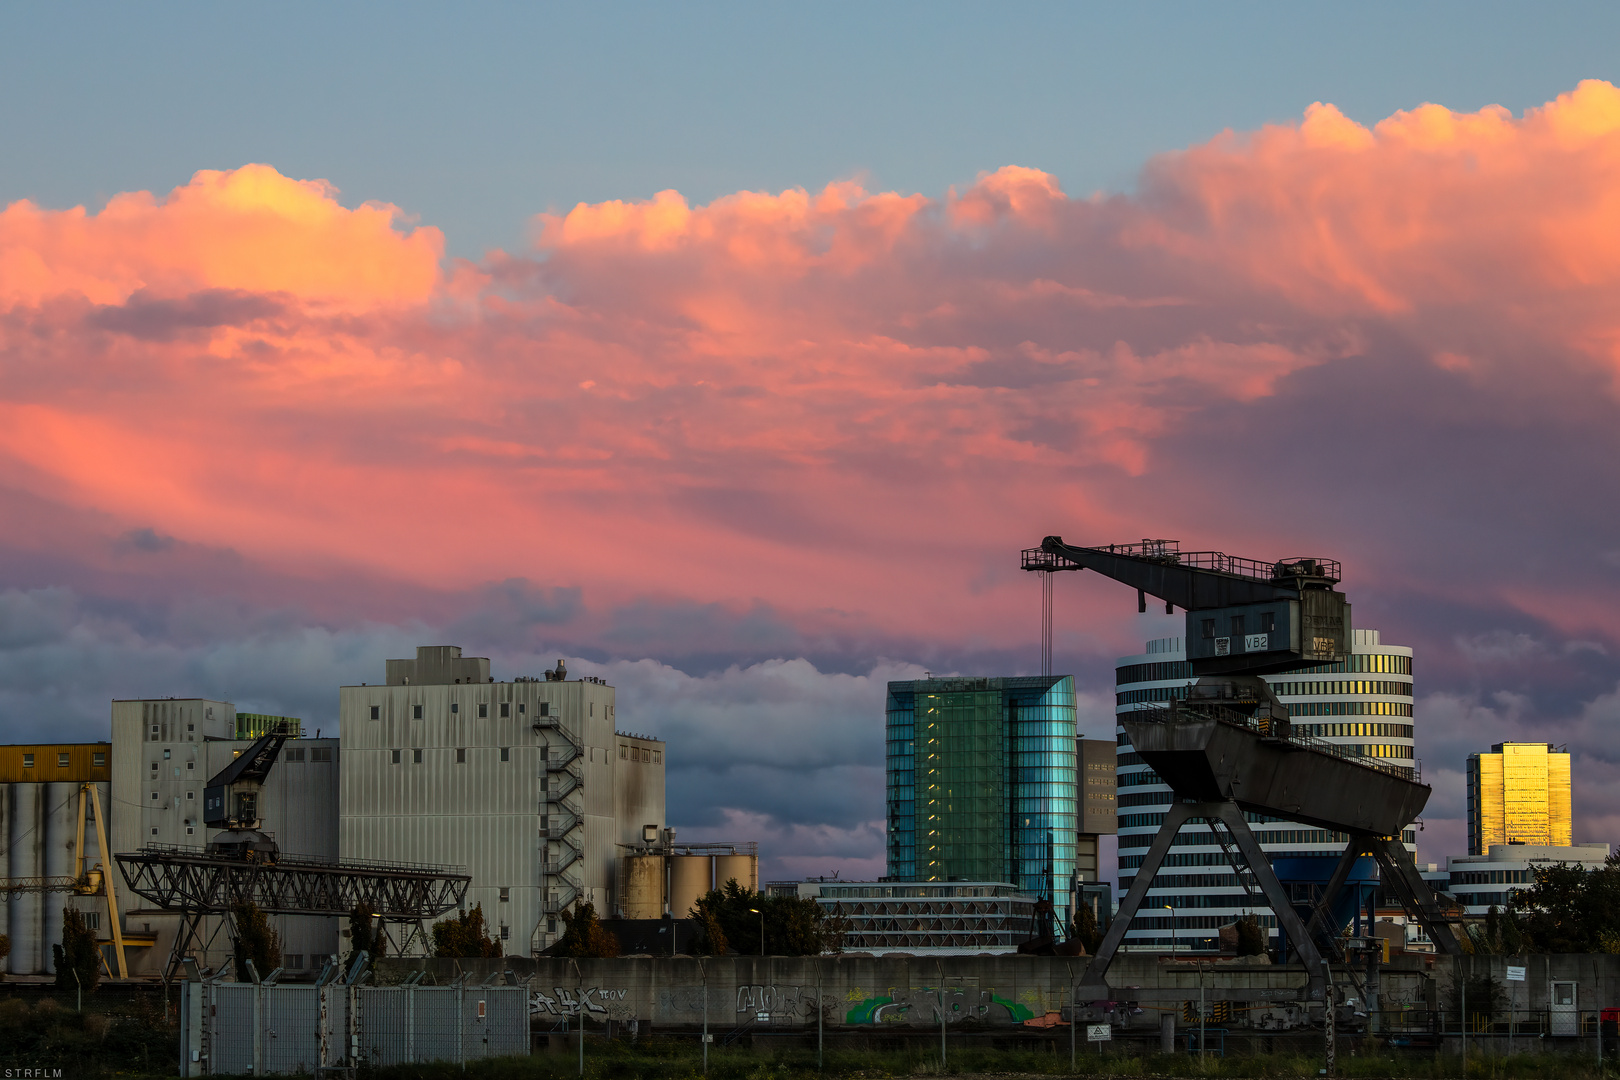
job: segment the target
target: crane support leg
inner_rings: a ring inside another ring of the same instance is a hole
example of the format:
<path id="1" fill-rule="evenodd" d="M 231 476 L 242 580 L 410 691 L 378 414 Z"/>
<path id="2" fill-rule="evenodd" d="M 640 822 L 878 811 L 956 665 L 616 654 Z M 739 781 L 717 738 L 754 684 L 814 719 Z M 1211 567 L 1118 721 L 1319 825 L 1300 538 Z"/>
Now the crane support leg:
<path id="1" fill-rule="evenodd" d="M 1379 865 L 1383 883 L 1396 894 L 1405 908 L 1416 917 L 1438 950 L 1450 956 L 1462 956 L 1463 950 L 1451 923 L 1441 912 L 1431 889 L 1418 872 L 1410 852 L 1398 838 L 1372 837 L 1367 844 Z"/>
<path id="2" fill-rule="evenodd" d="M 1106 999 L 1111 996 L 1106 984 L 1107 970 L 1143 900 L 1180 827 L 1194 816 L 1192 808 L 1197 804 L 1177 803 L 1172 804 L 1148 851 L 1095 954 L 1082 977 L 1078 997 L 1091 1000 Z"/>
<path id="3" fill-rule="evenodd" d="M 1332 927 L 1330 913 L 1339 893 L 1343 888 L 1357 861 L 1368 849 L 1367 838 L 1360 834 L 1352 834 L 1352 838 L 1345 848 L 1333 872 L 1314 906 L 1307 931 L 1320 946 L 1324 937 L 1331 938 L 1339 928 Z"/>
<path id="4" fill-rule="evenodd" d="M 93 815 L 99 853 L 102 866 L 102 879 L 107 901 L 109 919 L 119 979 L 128 979 L 128 970 L 122 928 L 122 913 L 118 905 L 115 879 L 116 875 L 108 844 L 106 824 L 103 818 L 97 789 L 92 781 L 81 788 L 81 800 L 87 791 Z M 83 810 L 81 801 L 80 840 L 81 854 L 83 846 Z"/>
<path id="5" fill-rule="evenodd" d="M 1237 805 L 1231 802 L 1205 803 L 1184 802 L 1172 804 L 1109 928 L 1082 979 L 1077 995 L 1082 998 L 1101 999 L 1110 997 L 1105 975 L 1179 829 L 1189 820 L 1200 818 L 1219 820 L 1225 826 L 1255 878 L 1279 924 L 1301 956 L 1309 975 L 1305 996 L 1313 1001 L 1322 1001 L 1326 982 L 1326 965 L 1275 873 Z"/>

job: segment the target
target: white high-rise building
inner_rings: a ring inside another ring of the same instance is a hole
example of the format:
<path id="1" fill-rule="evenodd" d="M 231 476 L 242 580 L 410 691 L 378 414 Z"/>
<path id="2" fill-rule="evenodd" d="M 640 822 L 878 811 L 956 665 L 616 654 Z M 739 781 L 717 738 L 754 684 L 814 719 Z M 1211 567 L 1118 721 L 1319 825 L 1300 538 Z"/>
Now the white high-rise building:
<path id="1" fill-rule="evenodd" d="M 1377 630 L 1354 630 L 1351 655 L 1345 662 L 1321 665 L 1264 677 L 1294 719 L 1296 730 L 1344 746 L 1389 765 L 1415 769 L 1411 648 L 1382 644 Z M 1224 851 L 1202 823 L 1182 827 L 1124 939 L 1127 946 L 1215 951 L 1219 928 L 1252 913 L 1264 927 L 1276 924 L 1262 897 L 1248 898 Z M 1120 726 L 1117 730 L 1118 871 L 1121 894 L 1128 890 L 1174 794 L 1136 754 Z M 1183 698 L 1193 682 L 1181 637 L 1149 641 L 1144 654 L 1120 658 L 1116 673 L 1117 715 Z M 1274 856 L 1340 856 L 1348 835 L 1250 814 L 1251 826 L 1264 850 Z M 1408 829 L 1402 840 L 1415 851 L 1416 832 Z"/>
<path id="2" fill-rule="evenodd" d="M 612 917 L 620 856 L 664 828 L 664 743 L 615 730 L 615 689 L 595 677 L 568 680 L 562 664 L 542 678 L 494 682 L 486 658 L 462 658 L 459 646 L 423 646 L 413 660 L 388 660 L 385 684 L 341 687 L 340 718 L 342 738 L 340 848 L 342 859 L 464 867 L 472 879 L 465 904 L 477 904 L 508 955 L 528 955 L 553 943 L 562 932 L 560 913 L 578 901 L 592 902 L 601 917 Z"/>

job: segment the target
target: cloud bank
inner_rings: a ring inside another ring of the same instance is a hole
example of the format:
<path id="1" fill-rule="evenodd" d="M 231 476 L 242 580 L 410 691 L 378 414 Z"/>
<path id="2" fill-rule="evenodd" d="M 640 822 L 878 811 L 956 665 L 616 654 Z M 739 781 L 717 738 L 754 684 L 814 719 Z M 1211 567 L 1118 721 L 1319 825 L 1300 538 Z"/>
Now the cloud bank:
<path id="1" fill-rule="evenodd" d="M 1620 544 L 1615 511 L 1620 349 L 1620 89 L 1588 81 L 1524 116 L 1425 105 L 1364 127 L 1322 103 L 1296 123 L 1222 135 L 1147 163 L 1134 194 L 1074 197 L 1039 169 L 1008 165 L 939 197 L 829 188 L 734 194 L 696 207 L 674 191 L 535 217 L 533 249 L 447 262 L 440 233 L 385 204 L 345 205 L 331 186 L 257 165 L 198 175 L 170 194 L 123 193 L 96 212 L 13 203 L 0 214 L 0 706 L 18 738 L 65 724 L 94 735 L 109 697 L 206 692 L 330 717 L 336 682 L 365 680 L 419 639 L 450 637 L 526 671 L 553 653 L 587 658 L 625 689 L 627 725 L 672 738 L 672 819 L 695 830 L 753 830 L 779 846 L 780 870 L 878 866 L 881 682 L 919 669 L 1026 671 L 1034 659 L 1037 589 L 1016 570 L 1016 552 L 1051 532 L 1091 543 L 1160 536 L 1263 558 L 1316 553 L 1343 560 L 1358 622 L 1418 648 L 1420 751 L 1438 785 L 1428 859 L 1456 850 L 1460 755 L 1506 737 L 1548 738 L 1576 748 L 1579 839 L 1609 839 L 1620 816 L 1609 730 L 1620 688 Z M 1059 591 L 1059 658 L 1105 703 L 1112 662 L 1150 628 L 1106 582 L 1070 580 Z"/>

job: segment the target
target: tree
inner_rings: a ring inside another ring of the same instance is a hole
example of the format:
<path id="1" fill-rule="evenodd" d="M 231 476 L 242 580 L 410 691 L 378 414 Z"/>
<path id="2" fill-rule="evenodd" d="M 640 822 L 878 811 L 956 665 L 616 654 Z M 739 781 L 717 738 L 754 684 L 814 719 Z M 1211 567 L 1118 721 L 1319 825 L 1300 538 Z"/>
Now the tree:
<path id="1" fill-rule="evenodd" d="M 466 958 L 486 957 L 495 958 L 502 956 L 500 943 L 487 934 L 481 904 L 477 904 L 470 910 L 437 922 L 433 925 L 432 930 L 436 956 Z"/>
<path id="2" fill-rule="evenodd" d="M 1606 943 L 1613 943 L 1613 929 L 1620 924 L 1620 852 L 1608 857 L 1602 867 L 1590 871 L 1578 865 L 1558 864 L 1534 869 L 1534 885 L 1513 895 L 1505 921 L 1500 921 L 1495 936 L 1504 948 L 1517 944 L 1516 952 L 1567 953 L 1595 953 L 1605 951 Z M 1485 947 L 1492 947 L 1492 929 L 1487 925 Z"/>
<path id="3" fill-rule="evenodd" d="M 11 944 L 9 936 L 5 934 L 0 934 L 0 961 L 9 956 L 11 949 Z M 4 979 L 3 965 L 0 965 L 0 979 Z"/>
<path id="4" fill-rule="evenodd" d="M 823 909 L 814 899 L 795 896 L 771 896 L 743 888 L 732 878 L 720 889 L 712 890 L 699 900 L 689 916 L 701 922 L 703 933 L 695 948 L 712 955 L 722 955 L 729 951 L 744 955 L 761 953 L 762 947 L 775 956 L 796 956 L 818 955 L 841 945 L 842 928 L 829 924 Z"/>
<path id="5" fill-rule="evenodd" d="M 236 931 L 236 945 L 233 956 L 237 982 L 250 982 L 254 980 L 247 967 L 248 960 L 252 962 L 254 972 L 261 979 L 281 966 L 281 953 L 279 937 L 266 915 L 253 902 L 243 902 L 232 906 L 231 915 Z"/>
<path id="6" fill-rule="evenodd" d="M 616 958 L 620 952 L 620 944 L 616 936 L 602 925 L 592 903 L 587 902 L 570 912 L 565 910 L 561 915 L 566 929 L 553 952 L 557 955 L 579 958 Z"/>
<path id="7" fill-rule="evenodd" d="M 373 959 L 382 955 L 386 942 L 377 932 L 377 928 L 374 922 L 374 914 L 365 904 L 356 907 L 350 914 L 349 919 L 351 947 L 345 962 L 345 968 L 352 968 L 362 952 L 368 953 Z"/>
<path id="8" fill-rule="evenodd" d="M 1488 974 L 1477 974 L 1460 980 L 1454 975 L 1448 987 L 1448 1004 L 1449 1016 L 1454 1017 L 1461 1015 L 1462 1009 L 1461 991 L 1466 987 L 1466 1000 L 1469 1030 L 1478 1030 L 1491 1023 L 1507 1001 L 1503 985 Z"/>
<path id="9" fill-rule="evenodd" d="M 1236 953 L 1239 957 L 1264 955 L 1267 951 L 1267 935 L 1254 914 L 1248 914 L 1236 922 L 1237 938 Z"/>
<path id="10" fill-rule="evenodd" d="M 1101 940 L 1101 935 L 1095 915 L 1090 904 L 1083 901 L 1076 908 L 1073 924 L 1074 928 L 1073 939 L 1083 946 L 1088 954 L 1094 954 Z"/>
<path id="11" fill-rule="evenodd" d="M 101 955 L 96 933 L 87 926 L 81 912 L 71 907 L 63 907 L 62 942 L 52 946 L 57 989 L 92 991 L 99 982 L 101 970 Z"/>

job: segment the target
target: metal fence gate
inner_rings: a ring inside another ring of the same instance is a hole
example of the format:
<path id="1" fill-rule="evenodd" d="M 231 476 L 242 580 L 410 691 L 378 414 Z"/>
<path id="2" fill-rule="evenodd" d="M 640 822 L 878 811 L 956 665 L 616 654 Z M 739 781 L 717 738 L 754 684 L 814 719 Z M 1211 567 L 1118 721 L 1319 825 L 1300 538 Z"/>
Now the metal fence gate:
<path id="1" fill-rule="evenodd" d="M 373 987 L 331 982 L 323 986 L 256 984 L 192 981 L 183 984 L 180 1075 L 268 1075 L 305 1073 L 434 1061 L 459 1062 L 491 1057 L 526 1055 L 530 1051 L 528 992 L 526 986 Z"/>

